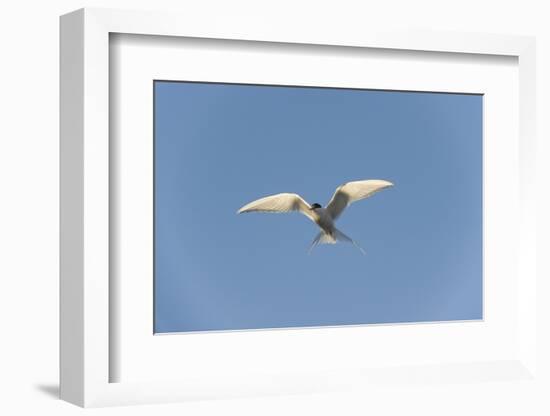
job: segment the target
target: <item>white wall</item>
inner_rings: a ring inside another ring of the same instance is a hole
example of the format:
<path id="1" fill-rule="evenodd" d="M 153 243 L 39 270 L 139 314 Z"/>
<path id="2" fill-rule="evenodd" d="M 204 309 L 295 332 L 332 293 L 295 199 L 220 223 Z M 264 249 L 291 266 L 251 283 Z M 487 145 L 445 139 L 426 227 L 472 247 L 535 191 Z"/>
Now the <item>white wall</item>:
<path id="1" fill-rule="evenodd" d="M 231 1 L 93 0 L 86 2 L 62 0 L 38 1 L 11 1 L 3 2 L 0 17 L 0 37 L 2 57 L 0 64 L 0 181 L 2 198 L 0 204 L 0 313 L 2 326 L 0 349 L 0 413 L 8 415 L 27 414 L 76 414 L 80 409 L 57 400 L 58 336 L 58 69 L 58 15 L 86 6 L 149 9 L 179 10 L 207 18 L 210 13 L 264 15 L 281 22 L 290 19 L 303 22 L 305 31 L 310 19 L 325 21 L 327 25 L 343 24 L 360 26 L 383 22 L 390 26 L 431 28 L 435 29 L 533 35 L 538 37 L 538 70 L 540 155 L 542 159 L 541 177 L 549 179 L 549 123 L 543 120 L 550 112 L 550 75 L 550 14 L 544 7 L 547 2 L 529 0 L 387 1 L 257 1 L 235 0 Z M 383 394 L 376 397 L 346 393 L 324 395 L 189 403 L 185 404 L 96 410 L 100 414 L 188 414 L 197 415 L 232 414 L 336 414 L 439 414 L 550 414 L 549 407 L 544 408 L 537 399 L 541 393 L 530 389 L 504 386 L 483 388 L 459 385 L 450 387 L 441 386 L 438 397 L 424 395 L 421 387 Z M 546 180 L 538 185 L 541 191 L 541 213 L 549 212 L 549 187 Z M 539 230 L 547 232 L 540 245 L 548 250 L 549 220 L 542 215 Z M 549 306 L 542 306 L 546 319 L 540 325 L 549 328 Z M 550 294 L 550 283 L 543 282 L 538 291 Z M 550 276 L 547 259 L 542 258 L 545 275 Z M 541 334 L 549 351 L 548 335 Z M 475 404 L 480 397 L 485 397 L 482 405 Z"/>

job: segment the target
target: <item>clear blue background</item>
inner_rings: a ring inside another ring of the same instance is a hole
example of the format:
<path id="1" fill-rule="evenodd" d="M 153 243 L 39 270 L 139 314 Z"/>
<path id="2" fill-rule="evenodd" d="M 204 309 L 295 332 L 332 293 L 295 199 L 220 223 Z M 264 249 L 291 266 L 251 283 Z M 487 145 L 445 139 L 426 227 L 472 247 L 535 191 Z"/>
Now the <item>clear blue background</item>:
<path id="1" fill-rule="evenodd" d="M 478 319 L 482 318 L 482 96 L 474 95 L 194 83 L 155 81 L 155 332 L 167 332 Z M 297 192 L 311 203 L 318 202 L 325 206 L 337 186 L 350 180 L 378 178 L 392 181 L 396 186 L 350 206 L 336 225 L 361 244 L 367 253 L 366 257 L 350 244 L 318 246 L 309 256 L 306 249 L 318 231 L 314 224 L 298 213 L 280 215 L 255 213 L 236 215 L 237 209 L 254 199 L 279 192 Z"/>

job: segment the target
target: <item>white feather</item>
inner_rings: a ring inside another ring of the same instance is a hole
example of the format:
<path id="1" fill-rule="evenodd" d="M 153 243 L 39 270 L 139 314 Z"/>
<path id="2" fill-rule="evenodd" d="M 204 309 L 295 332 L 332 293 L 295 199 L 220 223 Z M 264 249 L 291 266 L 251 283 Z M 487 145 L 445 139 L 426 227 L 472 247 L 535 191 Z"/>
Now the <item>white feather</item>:
<path id="1" fill-rule="evenodd" d="M 251 202 L 240 208 L 237 213 L 256 212 L 260 212 L 283 213 L 295 211 L 302 213 L 313 220 L 311 207 L 302 197 L 297 194 L 291 193 L 281 193 L 274 195 L 268 196 Z"/>
<path id="2" fill-rule="evenodd" d="M 370 197 L 377 192 L 392 186 L 394 185 L 390 182 L 385 180 L 363 180 L 359 181 L 348 182 L 338 187 L 326 208 L 327 211 L 332 218 L 334 220 L 338 218 L 347 206 L 354 202 Z"/>
<path id="3" fill-rule="evenodd" d="M 364 255 L 364 251 L 359 244 L 336 228 L 333 222 L 338 218 L 348 205 L 356 201 L 366 198 L 383 189 L 393 186 L 389 181 L 375 179 L 349 182 L 338 187 L 326 208 L 315 207 L 315 209 L 299 195 L 294 193 L 282 193 L 261 198 L 244 205 L 236 213 L 257 212 L 286 213 L 294 211 L 302 213 L 318 225 L 321 230 L 312 243 L 309 251 L 319 244 L 334 244 L 338 241 L 352 242 Z"/>

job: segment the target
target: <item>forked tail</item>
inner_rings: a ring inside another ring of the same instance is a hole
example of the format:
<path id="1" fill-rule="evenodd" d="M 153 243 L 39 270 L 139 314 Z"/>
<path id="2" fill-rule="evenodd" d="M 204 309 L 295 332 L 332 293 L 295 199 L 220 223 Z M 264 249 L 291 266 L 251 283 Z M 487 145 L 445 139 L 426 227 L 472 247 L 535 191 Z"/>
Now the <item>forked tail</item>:
<path id="1" fill-rule="evenodd" d="M 360 245 L 352 239 L 339 230 L 335 228 L 332 233 L 328 233 L 324 231 L 319 232 L 315 238 L 312 242 L 308 251 L 308 255 L 317 245 L 324 244 L 336 244 L 338 241 L 343 242 L 348 242 L 353 244 L 357 248 L 365 255 L 366 253 Z"/>

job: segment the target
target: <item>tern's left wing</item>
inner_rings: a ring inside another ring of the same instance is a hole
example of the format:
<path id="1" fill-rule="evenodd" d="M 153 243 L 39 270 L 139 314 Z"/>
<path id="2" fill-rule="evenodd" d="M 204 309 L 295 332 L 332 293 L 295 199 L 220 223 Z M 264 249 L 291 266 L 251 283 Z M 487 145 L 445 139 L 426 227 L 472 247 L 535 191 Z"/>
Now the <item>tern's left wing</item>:
<path id="1" fill-rule="evenodd" d="M 374 180 L 365 180 L 348 182 L 338 187 L 327 206 L 326 210 L 334 220 L 339 217 L 347 206 L 356 201 L 370 197 L 375 193 L 386 188 L 393 186 L 391 182 L 383 180 L 372 179 Z"/>

